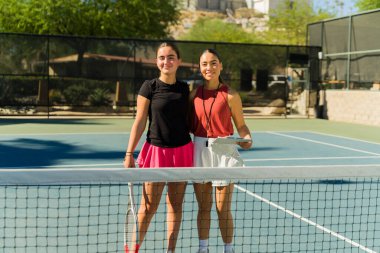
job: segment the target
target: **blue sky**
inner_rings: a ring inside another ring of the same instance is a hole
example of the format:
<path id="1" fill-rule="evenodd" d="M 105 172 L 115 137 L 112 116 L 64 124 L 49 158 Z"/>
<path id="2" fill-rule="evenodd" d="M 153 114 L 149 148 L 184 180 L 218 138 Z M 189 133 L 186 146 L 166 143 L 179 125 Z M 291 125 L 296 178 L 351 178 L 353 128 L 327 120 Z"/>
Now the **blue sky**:
<path id="1" fill-rule="evenodd" d="M 356 0 L 345 0 L 341 2 L 344 2 L 344 7 L 342 8 L 337 8 L 336 5 L 335 0 L 313 0 L 313 4 L 315 9 L 321 9 L 319 8 L 328 9 L 334 9 L 334 6 L 337 10 L 337 16 L 344 16 L 357 13 L 357 9 L 355 7 Z M 328 6 L 330 8 L 325 8 Z"/>

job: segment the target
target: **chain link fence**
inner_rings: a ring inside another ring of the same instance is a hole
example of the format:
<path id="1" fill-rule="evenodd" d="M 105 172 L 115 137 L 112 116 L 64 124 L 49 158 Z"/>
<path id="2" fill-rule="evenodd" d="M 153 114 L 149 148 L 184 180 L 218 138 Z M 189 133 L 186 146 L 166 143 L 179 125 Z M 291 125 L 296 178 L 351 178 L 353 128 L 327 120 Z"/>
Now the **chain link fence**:
<path id="1" fill-rule="evenodd" d="M 150 40 L 62 36 L 1 33 L 0 38 L 0 116 L 134 116 L 136 108 L 136 97 L 139 89 L 144 80 L 157 77 L 159 73 L 155 61 L 156 48 L 162 41 Z M 202 79 L 198 70 L 199 56 L 206 48 L 215 48 L 223 58 L 223 77 L 227 84 L 240 92 L 245 114 L 267 116 L 271 115 L 308 114 L 308 108 L 314 107 L 319 75 L 318 53 L 321 47 L 298 46 L 200 42 L 188 41 L 175 41 L 181 52 L 182 63 L 177 73 L 178 78 L 189 83 L 191 90 L 202 84 Z"/>
<path id="2" fill-rule="evenodd" d="M 380 9 L 372 11 L 365 12 L 345 17 L 318 22 L 308 25 L 308 45 L 321 47 L 322 49 L 319 55 L 321 62 L 321 70 L 320 77 L 322 87 L 328 89 L 369 90 L 380 90 L 380 72 L 377 70 L 380 63 L 380 30 L 379 26 L 380 22 Z"/>

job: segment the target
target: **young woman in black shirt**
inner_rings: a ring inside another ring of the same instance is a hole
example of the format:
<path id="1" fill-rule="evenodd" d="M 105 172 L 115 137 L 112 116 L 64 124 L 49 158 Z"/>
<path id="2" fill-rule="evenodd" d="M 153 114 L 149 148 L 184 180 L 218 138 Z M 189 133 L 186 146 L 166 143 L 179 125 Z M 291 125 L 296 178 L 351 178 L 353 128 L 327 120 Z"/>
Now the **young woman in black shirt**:
<path id="1" fill-rule="evenodd" d="M 186 83 L 176 80 L 176 72 L 181 62 L 178 48 L 174 44 L 168 43 L 162 43 L 157 50 L 157 66 L 160 71 L 160 77 L 152 80 L 145 81 L 140 90 L 137 99 L 137 111 L 136 118 L 132 127 L 124 162 L 125 168 L 135 167 L 135 162 L 133 157 L 133 153 L 146 126 L 147 121 L 149 120 L 146 140 L 141 150 L 137 159 L 137 163 L 140 168 L 175 167 L 193 167 L 193 144 L 189 135 L 188 116 L 189 87 Z M 182 218 L 182 205 L 186 186 L 185 182 L 179 183 L 168 183 L 167 208 L 167 214 L 168 252 L 174 252 Z M 166 183 L 145 182 L 141 202 L 138 213 L 139 239 L 139 245 L 141 245 L 147 231 L 150 222 L 158 207 L 165 184 Z"/>

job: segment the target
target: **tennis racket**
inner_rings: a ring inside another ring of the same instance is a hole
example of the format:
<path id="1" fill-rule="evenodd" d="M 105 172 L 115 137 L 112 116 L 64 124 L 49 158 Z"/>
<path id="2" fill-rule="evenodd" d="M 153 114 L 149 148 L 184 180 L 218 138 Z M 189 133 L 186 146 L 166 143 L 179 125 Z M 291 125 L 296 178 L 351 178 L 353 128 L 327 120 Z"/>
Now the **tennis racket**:
<path id="1" fill-rule="evenodd" d="M 133 185 L 132 183 L 128 183 L 129 193 L 129 198 L 128 205 L 125 218 L 124 229 L 124 245 L 125 253 L 138 253 L 139 249 L 139 243 L 138 245 L 139 240 L 138 235 L 138 221 L 133 191 Z"/>

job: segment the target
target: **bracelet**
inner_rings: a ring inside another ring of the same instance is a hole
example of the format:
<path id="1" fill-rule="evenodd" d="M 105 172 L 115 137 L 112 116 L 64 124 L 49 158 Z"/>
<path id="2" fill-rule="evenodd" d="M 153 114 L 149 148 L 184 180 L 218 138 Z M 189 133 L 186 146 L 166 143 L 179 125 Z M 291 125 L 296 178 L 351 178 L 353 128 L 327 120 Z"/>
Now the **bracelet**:
<path id="1" fill-rule="evenodd" d="M 126 154 L 133 154 L 135 152 L 128 152 L 127 150 Z"/>
<path id="2" fill-rule="evenodd" d="M 131 155 L 126 155 L 123 160 L 125 161 L 127 156 L 132 156 L 133 159 L 133 156 Z"/>

